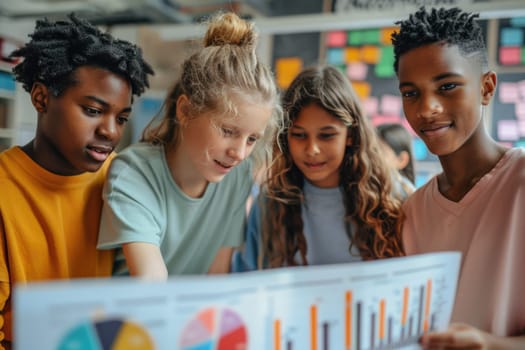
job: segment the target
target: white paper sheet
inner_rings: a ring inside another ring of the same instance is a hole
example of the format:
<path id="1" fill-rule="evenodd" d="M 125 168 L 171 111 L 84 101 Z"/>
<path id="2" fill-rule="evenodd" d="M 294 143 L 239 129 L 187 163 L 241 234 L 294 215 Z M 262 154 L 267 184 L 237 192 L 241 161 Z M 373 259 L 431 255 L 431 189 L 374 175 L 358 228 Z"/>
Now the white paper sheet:
<path id="1" fill-rule="evenodd" d="M 125 278 L 38 283 L 16 288 L 14 297 L 15 349 L 64 350 L 173 350 L 324 350 L 419 349 L 417 338 L 426 331 L 445 329 L 448 325 L 453 305 L 460 262 L 460 253 L 446 252 L 358 263 L 281 269 L 217 276 L 171 277 L 167 283 L 154 283 Z"/>

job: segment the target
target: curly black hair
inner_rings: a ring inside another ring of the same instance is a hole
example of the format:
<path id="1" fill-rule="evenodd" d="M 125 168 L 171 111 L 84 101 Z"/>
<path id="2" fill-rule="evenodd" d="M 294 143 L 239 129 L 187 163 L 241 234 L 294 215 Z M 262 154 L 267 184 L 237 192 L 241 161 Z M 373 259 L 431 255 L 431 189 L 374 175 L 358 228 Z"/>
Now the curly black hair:
<path id="1" fill-rule="evenodd" d="M 88 65 L 103 68 L 127 79 L 130 83 L 133 95 L 140 95 L 149 86 L 148 74 L 153 74 L 153 68 L 143 59 L 141 49 L 135 45 L 123 40 L 114 38 L 111 34 L 101 31 L 86 20 L 79 18 L 73 13 L 68 16 L 69 20 L 52 22 L 47 19 L 37 20 L 34 32 L 30 34 L 31 40 L 22 47 L 11 53 L 10 58 L 21 57 L 25 59 L 13 68 L 16 80 L 22 83 L 25 90 L 30 92 L 34 83 L 38 81 L 46 85 L 52 91 L 53 95 L 58 96 L 67 88 L 75 83 L 74 71 L 79 67 Z"/>
<path id="2" fill-rule="evenodd" d="M 423 6 L 417 11 L 410 15 L 408 19 L 394 23 L 400 26 L 400 29 L 392 34 L 391 39 L 394 49 L 394 70 L 398 73 L 399 58 L 405 53 L 415 48 L 428 44 L 439 42 L 445 42 L 452 45 L 457 45 L 462 55 L 475 56 L 483 67 L 488 67 L 488 62 L 482 30 L 476 20 L 480 16 L 477 14 L 467 13 L 456 7 L 447 9 L 442 7 L 438 9 L 434 8 L 428 11 Z"/>

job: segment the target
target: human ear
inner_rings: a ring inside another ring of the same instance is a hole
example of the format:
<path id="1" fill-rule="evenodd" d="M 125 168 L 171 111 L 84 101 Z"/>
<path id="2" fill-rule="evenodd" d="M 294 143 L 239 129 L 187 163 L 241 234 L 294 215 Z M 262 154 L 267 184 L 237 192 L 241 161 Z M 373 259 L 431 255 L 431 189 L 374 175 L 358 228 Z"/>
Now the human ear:
<path id="1" fill-rule="evenodd" d="M 488 105 L 490 102 L 495 91 L 497 83 L 497 77 L 495 72 L 493 71 L 489 71 L 482 76 L 481 87 L 481 94 L 482 100 L 481 98 L 482 105 Z"/>
<path id="2" fill-rule="evenodd" d="M 399 170 L 403 169 L 409 164 L 410 158 L 409 153 L 406 151 L 402 151 L 396 156 L 397 160 L 397 166 Z"/>
<path id="3" fill-rule="evenodd" d="M 30 94 L 32 103 L 36 110 L 40 113 L 45 113 L 47 110 L 48 101 L 49 97 L 49 91 L 47 87 L 43 83 L 39 82 L 35 82 L 32 87 Z"/>
<path id="4" fill-rule="evenodd" d="M 183 94 L 178 97 L 176 104 L 176 118 L 179 123 L 181 126 L 185 126 L 190 117 L 190 102 L 188 98 L 185 94 Z"/>

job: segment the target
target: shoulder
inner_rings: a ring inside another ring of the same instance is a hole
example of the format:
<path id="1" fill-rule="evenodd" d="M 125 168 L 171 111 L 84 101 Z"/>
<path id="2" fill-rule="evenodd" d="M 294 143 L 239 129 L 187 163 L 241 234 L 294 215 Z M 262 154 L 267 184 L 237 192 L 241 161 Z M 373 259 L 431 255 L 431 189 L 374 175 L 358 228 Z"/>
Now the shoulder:
<path id="1" fill-rule="evenodd" d="M 402 206 L 404 212 L 407 213 L 421 208 L 422 204 L 426 202 L 432 198 L 432 193 L 434 186 L 437 186 L 437 177 L 435 176 L 426 183 L 419 188 L 414 191 L 404 202 Z"/>

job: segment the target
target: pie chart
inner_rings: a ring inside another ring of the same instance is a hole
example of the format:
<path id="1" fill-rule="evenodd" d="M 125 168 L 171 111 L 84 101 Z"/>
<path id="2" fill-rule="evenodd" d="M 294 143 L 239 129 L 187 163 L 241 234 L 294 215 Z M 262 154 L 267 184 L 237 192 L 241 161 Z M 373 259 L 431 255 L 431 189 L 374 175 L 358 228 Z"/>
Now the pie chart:
<path id="1" fill-rule="evenodd" d="M 201 311 L 186 324 L 181 334 L 179 345 L 179 350 L 247 350 L 247 329 L 241 317 L 234 311 L 230 309 L 224 309 L 208 308 Z"/>
<path id="2" fill-rule="evenodd" d="M 135 323 L 118 319 L 106 319 L 95 322 L 88 322 L 80 324 L 69 331 L 64 337 L 57 348 L 59 350 L 152 350 L 155 348 L 152 338 L 144 328 Z"/>

